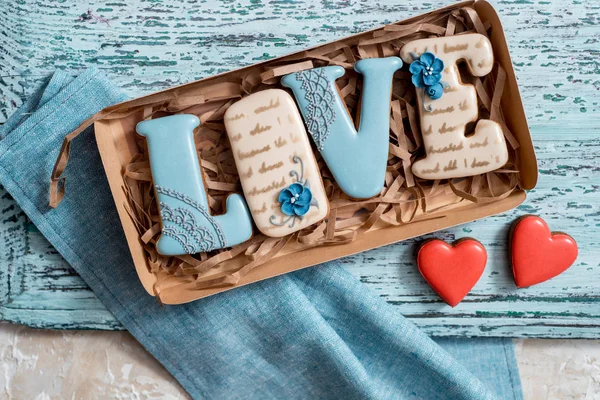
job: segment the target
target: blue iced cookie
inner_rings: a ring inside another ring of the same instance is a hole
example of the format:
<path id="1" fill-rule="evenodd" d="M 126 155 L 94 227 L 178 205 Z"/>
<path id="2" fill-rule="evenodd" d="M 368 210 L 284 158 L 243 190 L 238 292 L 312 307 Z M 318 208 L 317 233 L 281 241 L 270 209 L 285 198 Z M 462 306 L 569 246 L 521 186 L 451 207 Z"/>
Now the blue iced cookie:
<path id="1" fill-rule="evenodd" d="M 383 188 L 388 157 L 389 141 L 390 99 L 393 74 L 403 65 L 401 59 L 397 57 L 359 60 L 355 65 L 355 70 L 365 76 L 363 81 L 359 128 L 357 132 L 343 102 L 338 93 L 335 80 L 344 75 L 344 68 L 337 66 L 331 66 L 301 71 L 284 76 L 281 81 L 282 85 L 292 90 L 300 109 L 308 130 L 325 161 L 342 191 L 352 198 L 362 199 L 376 196 Z"/>
<path id="2" fill-rule="evenodd" d="M 251 217 L 245 201 L 239 194 L 231 194 L 226 201 L 226 213 L 218 216 L 211 216 L 209 211 L 207 197 L 194 141 L 193 130 L 201 123 L 195 115 L 182 114 L 145 121 L 138 123 L 136 131 L 147 139 L 151 171 L 159 204 L 159 208 L 162 225 L 161 235 L 156 245 L 158 253 L 168 256 L 199 253 L 236 245 L 248 240 L 252 235 Z"/>

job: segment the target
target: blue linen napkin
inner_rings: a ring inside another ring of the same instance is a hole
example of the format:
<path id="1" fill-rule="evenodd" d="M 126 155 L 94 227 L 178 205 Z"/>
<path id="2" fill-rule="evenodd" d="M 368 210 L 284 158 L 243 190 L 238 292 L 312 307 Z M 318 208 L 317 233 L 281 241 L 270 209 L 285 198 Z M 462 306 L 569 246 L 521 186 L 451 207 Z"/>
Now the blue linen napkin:
<path id="1" fill-rule="evenodd" d="M 373 294 L 335 262 L 274 278 L 181 306 L 160 306 L 155 299 L 147 295 L 138 281 L 102 167 L 92 132 L 88 130 L 73 142 L 71 162 L 65 173 L 69 184 L 66 197 L 56 210 L 48 207 L 48 180 L 63 137 L 100 109 L 125 99 L 98 70 L 90 68 L 74 79 L 60 70 L 0 128 L 0 181 L 45 236 L 82 277 L 106 306 L 143 346 L 159 360 L 194 398 L 261 399 L 279 398 L 458 399 L 522 399 L 520 381 L 512 343 L 509 339 L 438 339 L 440 347 L 384 301 Z"/>

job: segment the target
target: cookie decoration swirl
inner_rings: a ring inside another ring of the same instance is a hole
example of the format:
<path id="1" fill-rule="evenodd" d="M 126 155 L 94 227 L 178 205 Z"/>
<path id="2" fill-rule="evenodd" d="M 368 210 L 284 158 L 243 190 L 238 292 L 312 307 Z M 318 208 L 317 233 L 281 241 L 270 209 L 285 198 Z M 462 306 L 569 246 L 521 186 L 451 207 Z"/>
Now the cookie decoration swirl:
<path id="1" fill-rule="evenodd" d="M 304 179 L 304 166 L 301 158 L 297 156 L 293 156 L 293 161 L 300 164 L 300 174 L 296 170 L 290 171 L 290 176 L 295 177 L 296 181 L 288 187 L 284 189 L 279 193 L 278 200 L 281 205 L 281 212 L 288 217 L 277 223 L 277 216 L 273 215 L 269 218 L 272 225 L 281 226 L 289 222 L 289 227 L 292 229 L 297 219 L 302 219 L 305 214 L 307 214 L 311 206 L 319 207 L 317 199 L 313 197 L 308 179 Z"/>

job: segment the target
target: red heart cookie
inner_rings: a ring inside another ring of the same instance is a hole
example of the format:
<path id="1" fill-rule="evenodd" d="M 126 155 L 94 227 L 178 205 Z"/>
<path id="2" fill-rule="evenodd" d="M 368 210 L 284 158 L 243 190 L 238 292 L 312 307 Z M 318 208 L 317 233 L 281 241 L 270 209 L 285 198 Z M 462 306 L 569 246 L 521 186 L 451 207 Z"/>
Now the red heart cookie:
<path id="1" fill-rule="evenodd" d="M 450 306 L 455 307 L 469 292 L 481 277 L 487 261 L 487 252 L 481 243 L 474 239 L 464 238 L 450 245 L 440 240 L 431 240 L 422 245 L 417 256 L 417 262 L 419 270 L 432 289 Z"/>
<path id="2" fill-rule="evenodd" d="M 529 215 L 520 218 L 513 224 L 510 243 L 511 257 L 514 279 L 517 287 L 521 288 L 531 286 L 543 282 L 560 274 L 570 267 L 576 260 L 578 253 L 578 246 L 574 239 L 565 233 L 557 232 L 551 232 L 545 221 L 537 216 Z"/>

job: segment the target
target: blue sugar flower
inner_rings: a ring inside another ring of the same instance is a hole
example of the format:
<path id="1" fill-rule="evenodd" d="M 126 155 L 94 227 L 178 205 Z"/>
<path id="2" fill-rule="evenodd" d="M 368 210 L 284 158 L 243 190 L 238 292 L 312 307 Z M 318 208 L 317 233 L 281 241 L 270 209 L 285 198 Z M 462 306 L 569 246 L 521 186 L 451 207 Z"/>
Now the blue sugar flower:
<path id="1" fill-rule="evenodd" d="M 435 55 L 429 52 L 425 52 L 417 59 L 410 64 L 409 70 L 412 75 L 412 81 L 415 86 L 419 88 L 424 88 L 438 84 L 441 79 L 441 73 L 444 68 L 444 64 L 442 60 L 435 57 Z"/>
<path id="2" fill-rule="evenodd" d="M 425 87 L 425 92 L 432 100 L 436 100 L 443 96 L 444 90 L 443 84 L 439 82 L 433 85 Z"/>
<path id="3" fill-rule="evenodd" d="M 312 201 L 313 200 L 311 191 L 308 187 L 297 182 L 292 184 L 287 188 L 283 189 L 279 194 L 278 200 L 281 204 L 281 211 L 288 216 L 296 215 L 297 216 L 303 216 L 308 212 Z"/>

